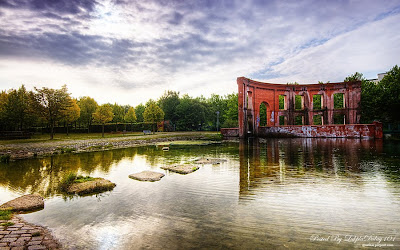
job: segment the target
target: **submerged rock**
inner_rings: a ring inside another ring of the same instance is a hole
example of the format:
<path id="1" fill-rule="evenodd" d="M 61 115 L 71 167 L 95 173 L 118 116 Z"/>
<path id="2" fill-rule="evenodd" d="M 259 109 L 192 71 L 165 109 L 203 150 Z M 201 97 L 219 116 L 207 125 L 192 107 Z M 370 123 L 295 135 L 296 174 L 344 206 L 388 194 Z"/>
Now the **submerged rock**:
<path id="1" fill-rule="evenodd" d="M 228 160 L 224 159 L 218 159 L 206 158 L 203 158 L 195 160 L 195 163 L 200 164 L 219 164 L 223 162 L 225 162 Z"/>
<path id="2" fill-rule="evenodd" d="M 109 191 L 113 189 L 116 185 L 116 184 L 110 181 L 103 178 L 94 178 L 96 179 L 80 183 L 73 183 L 69 186 L 67 187 L 66 192 L 70 194 L 76 194 L 80 195 L 85 194 L 96 193 L 100 192 Z"/>
<path id="3" fill-rule="evenodd" d="M 134 180 L 147 181 L 159 181 L 162 177 L 166 176 L 163 174 L 158 172 L 148 171 L 143 171 L 141 172 L 129 175 L 129 178 L 136 179 Z"/>
<path id="4" fill-rule="evenodd" d="M 30 211 L 42 209 L 44 208 L 44 199 L 42 196 L 35 194 L 31 194 L 29 195 L 25 195 L 17 198 L 8 202 L 7 202 L 0 206 L 0 209 L 9 209 L 15 211 Z"/>
<path id="5" fill-rule="evenodd" d="M 170 166 L 160 167 L 163 169 L 167 170 L 181 174 L 188 174 L 193 172 L 199 169 L 199 167 L 198 166 L 190 165 L 173 165 L 175 166 Z"/>

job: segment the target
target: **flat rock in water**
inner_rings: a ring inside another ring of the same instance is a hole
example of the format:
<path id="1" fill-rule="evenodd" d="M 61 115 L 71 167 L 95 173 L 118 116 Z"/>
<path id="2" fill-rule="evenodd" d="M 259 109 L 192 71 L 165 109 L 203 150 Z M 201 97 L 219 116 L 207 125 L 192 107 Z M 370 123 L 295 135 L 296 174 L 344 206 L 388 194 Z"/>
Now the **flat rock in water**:
<path id="1" fill-rule="evenodd" d="M 69 186 L 66 191 L 67 193 L 72 194 L 76 194 L 80 195 L 85 194 L 96 193 L 100 192 L 109 191 L 113 189 L 116 185 L 116 184 L 110 181 L 103 178 L 96 178 L 93 180 L 80 183 L 74 183 Z"/>
<path id="2" fill-rule="evenodd" d="M 0 206 L 0 209 L 10 209 L 14 211 L 31 211 L 41 209 L 45 208 L 44 207 L 44 199 L 42 196 L 35 194 L 31 194 L 29 195 L 25 195 L 5 203 Z"/>
<path id="3" fill-rule="evenodd" d="M 199 167 L 198 166 L 190 165 L 173 165 L 175 166 L 170 166 L 160 167 L 163 169 L 167 170 L 181 174 L 188 174 L 193 172 L 199 169 Z"/>
<path id="4" fill-rule="evenodd" d="M 158 172 L 148 171 L 143 171 L 141 172 L 129 175 L 129 179 L 130 178 L 142 181 L 159 181 L 162 177 L 166 176 L 163 174 Z"/>
<path id="5" fill-rule="evenodd" d="M 194 163 L 201 164 L 219 164 L 223 162 L 224 162 L 228 161 L 224 159 L 218 159 L 206 158 L 202 158 L 194 161 L 196 162 Z"/>

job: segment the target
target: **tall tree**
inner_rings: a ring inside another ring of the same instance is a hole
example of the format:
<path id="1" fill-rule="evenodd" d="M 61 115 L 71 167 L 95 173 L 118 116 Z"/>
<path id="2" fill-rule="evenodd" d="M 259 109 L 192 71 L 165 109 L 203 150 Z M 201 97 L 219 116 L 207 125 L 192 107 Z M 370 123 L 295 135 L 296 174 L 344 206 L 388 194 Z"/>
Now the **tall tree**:
<path id="1" fill-rule="evenodd" d="M 224 119 L 224 124 L 223 122 L 222 127 L 228 128 L 233 127 L 237 127 L 238 125 L 238 94 L 236 93 L 237 94 L 232 93 L 225 96 L 226 102 L 227 103 L 226 105 L 227 109 L 223 115 L 225 120 Z"/>
<path id="2" fill-rule="evenodd" d="M 387 72 L 387 74 L 378 84 L 380 88 L 381 92 L 381 98 L 380 113 L 382 117 L 382 120 L 391 123 L 400 123 L 400 68 L 396 64 L 391 70 Z"/>
<path id="3" fill-rule="evenodd" d="M 70 104 L 68 107 L 64 112 L 64 120 L 66 124 L 67 130 L 67 135 L 69 135 L 69 125 L 77 120 L 80 116 L 80 109 L 77 103 L 77 101 L 76 99 L 72 99 L 70 100 Z"/>
<path id="4" fill-rule="evenodd" d="M 96 110 L 98 106 L 97 102 L 92 98 L 87 96 L 83 97 L 81 97 L 78 102 L 78 104 L 80 108 L 80 116 L 79 120 L 86 124 L 88 134 L 90 131 L 90 127 L 92 123 L 93 119 L 93 115 Z"/>
<path id="5" fill-rule="evenodd" d="M 205 106 L 202 102 L 201 98 L 194 99 L 187 95 L 184 95 L 181 99 L 176 111 L 177 115 L 180 118 L 177 122 L 177 126 L 178 130 L 196 130 L 200 129 L 205 121 L 205 110 L 206 110 Z"/>
<path id="6" fill-rule="evenodd" d="M 137 118 L 137 122 L 144 122 L 143 114 L 145 109 L 145 106 L 142 104 L 137 105 L 134 109 L 135 109 L 135 113 Z"/>
<path id="7" fill-rule="evenodd" d="M 54 127 L 56 122 L 62 118 L 65 111 L 69 106 L 71 102 L 70 94 L 68 92 L 66 85 L 65 85 L 60 89 L 53 89 L 44 87 L 40 89 L 35 88 L 36 93 L 33 94 L 35 109 L 39 115 L 45 119 L 49 123 L 51 130 L 50 135 L 50 139 L 54 139 Z"/>
<path id="8" fill-rule="evenodd" d="M 104 104 L 102 105 L 97 107 L 96 112 L 93 114 L 94 120 L 102 124 L 102 137 L 104 137 L 104 127 L 106 123 L 112 121 L 113 117 L 114 117 L 113 110 L 113 109 L 110 104 Z"/>
<path id="9" fill-rule="evenodd" d="M 124 120 L 125 112 L 124 107 L 119 105 L 116 103 L 113 105 L 111 105 L 113 110 L 114 116 L 112 122 L 114 122 L 116 126 L 116 132 L 118 132 L 118 123 L 122 123 Z"/>
<path id="10" fill-rule="evenodd" d="M 152 123 L 153 125 L 153 132 L 155 132 L 155 126 L 157 122 L 163 121 L 164 117 L 164 113 L 162 109 L 154 102 L 153 102 L 149 104 L 144 111 L 143 115 L 144 119 L 145 122 Z"/>
<path id="11" fill-rule="evenodd" d="M 125 122 L 127 122 L 131 123 L 131 127 L 132 131 L 133 129 L 132 123 L 135 122 L 136 122 L 137 118 L 136 117 L 135 111 L 133 107 L 130 107 L 127 112 L 124 118 Z"/>
<path id="12" fill-rule="evenodd" d="M 162 109 L 164 111 L 165 115 L 164 119 L 166 120 L 170 120 L 173 124 L 175 124 L 179 117 L 177 117 L 176 112 L 176 108 L 179 104 L 180 103 L 179 92 L 172 91 L 168 90 L 164 94 L 158 101 L 159 105 Z"/>
<path id="13" fill-rule="evenodd" d="M 28 125 L 32 124 L 34 119 L 33 112 L 32 113 L 30 98 L 31 95 L 25 88 L 23 84 L 18 90 L 11 89 L 8 93 L 6 101 L 4 105 L 4 111 L 5 119 L 9 128 L 13 130 L 21 130 Z"/>
<path id="14" fill-rule="evenodd" d="M 364 77 L 362 73 L 356 72 L 354 74 L 350 75 L 344 79 L 344 82 L 361 81 L 361 104 L 360 102 L 361 110 L 361 123 L 372 123 L 376 119 L 380 119 L 380 113 L 381 92 L 379 84 L 375 84 L 374 82 L 368 80 Z M 339 106 L 343 106 L 343 103 L 339 104 L 334 102 L 334 105 Z"/>

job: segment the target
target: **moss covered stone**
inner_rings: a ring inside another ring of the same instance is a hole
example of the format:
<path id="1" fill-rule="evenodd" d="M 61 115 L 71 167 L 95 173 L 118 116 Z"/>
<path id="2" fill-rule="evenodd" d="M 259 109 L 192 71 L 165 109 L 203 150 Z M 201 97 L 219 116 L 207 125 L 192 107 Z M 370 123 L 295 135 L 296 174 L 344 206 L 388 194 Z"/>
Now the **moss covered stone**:
<path id="1" fill-rule="evenodd" d="M 76 182 L 73 183 L 66 188 L 66 192 L 70 194 L 76 194 L 80 195 L 87 194 L 103 192 L 112 190 L 116 185 L 116 184 L 110 181 L 103 178 L 91 178 L 90 180 L 76 183 Z"/>

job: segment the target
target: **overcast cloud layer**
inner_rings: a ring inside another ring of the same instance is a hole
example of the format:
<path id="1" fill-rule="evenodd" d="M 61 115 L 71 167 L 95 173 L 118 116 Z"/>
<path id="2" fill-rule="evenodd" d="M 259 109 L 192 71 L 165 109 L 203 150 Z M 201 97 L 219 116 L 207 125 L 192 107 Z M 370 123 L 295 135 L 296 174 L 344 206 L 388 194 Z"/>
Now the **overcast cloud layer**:
<path id="1" fill-rule="evenodd" d="M 135 105 L 151 98 L 156 99 L 168 89 L 196 96 L 208 96 L 212 93 L 227 94 L 237 91 L 236 78 L 242 76 L 267 82 L 280 83 L 292 82 L 309 83 L 342 81 L 347 75 L 360 71 L 368 78 L 376 78 L 376 74 L 387 71 L 393 66 L 400 63 L 400 1 L 320 1 L 270 1 L 264 0 L 240 1 L 192 1 L 170 0 L 154 1 L 50 0 L 0 0 L 0 89 L 18 88 L 23 83 L 29 88 L 46 86 L 58 88 L 65 83 L 74 97 L 89 95 L 101 103 L 110 102 Z"/>

